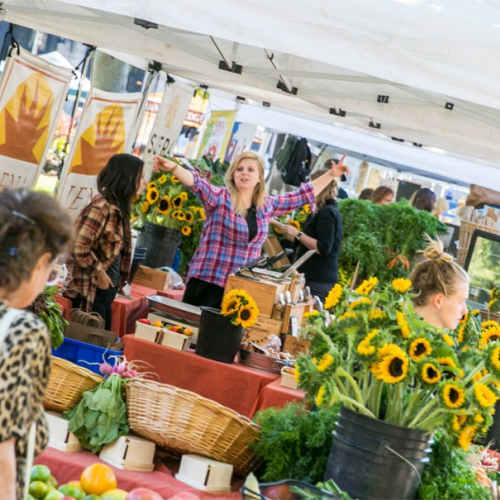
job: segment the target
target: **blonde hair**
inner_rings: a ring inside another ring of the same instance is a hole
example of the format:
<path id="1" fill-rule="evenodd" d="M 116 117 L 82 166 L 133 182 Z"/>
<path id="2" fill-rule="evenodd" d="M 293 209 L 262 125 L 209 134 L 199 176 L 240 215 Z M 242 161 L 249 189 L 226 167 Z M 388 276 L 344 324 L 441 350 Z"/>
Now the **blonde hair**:
<path id="1" fill-rule="evenodd" d="M 316 197 L 316 211 L 317 211 L 324 207 L 327 201 L 333 200 L 337 197 L 338 189 L 336 182 L 332 182 L 319 193 Z M 331 170 L 324 168 L 316 171 L 310 176 L 311 181 L 329 172 Z"/>
<path id="2" fill-rule="evenodd" d="M 435 203 L 434 206 L 432 213 L 435 215 L 437 214 L 441 214 L 445 212 L 449 209 L 449 204 L 447 200 L 443 198 L 438 198 Z"/>
<path id="3" fill-rule="evenodd" d="M 411 274 L 412 288 L 414 292 L 419 294 L 413 301 L 415 305 L 420 306 L 426 305 L 430 297 L 436 293 L 440 293 L 446 296 L 453 295 L 456 291 L 458 282 L 462 282 L 469 283 L 469 277 L 465 270 L 457 263 L 454 260 L 452 256 L 444 251 L 443 243 L 439 240 L 432 240 L 430 237 L 426 236 L 429 241 L 428 245 L 423 252 L 425 259 L 416 266 Z"/>
<path id="4" fill-rule="evenodd" d="M 264 205 L 266 196 L 266 191 L 264 175 L 264 163 L 262 158 L 258 155 L 250 151 L 246 151 L 237 156 L 233 161 L 227 171 L 225 177 L 226 186 L 230 192 L 233 210 L 237 213 L 239 213 L 245 217 L 247 214 L 247 210 L 234 182 L 234 174 L 241 161 L 245 159 L 251 159 L 256 161 L 258 165 L 259 175 L 260 180 L 259 184 L 255 187 L 252 199 L 252 204 L 258 209 L 262 209 Z"/>

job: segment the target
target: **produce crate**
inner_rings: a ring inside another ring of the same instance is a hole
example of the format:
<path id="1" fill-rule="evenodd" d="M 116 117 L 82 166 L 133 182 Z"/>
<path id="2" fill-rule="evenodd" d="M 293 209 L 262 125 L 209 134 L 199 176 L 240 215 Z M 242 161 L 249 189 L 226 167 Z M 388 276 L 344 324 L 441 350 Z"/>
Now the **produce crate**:
<path id="1" fill-rule="evenodd" d="M 87 369 L 97 374 L 100 374 L 98 363 L 107 362 L 113 365 L 112 357 L 123 355 L 123 350 L 119 351 L 112 350 L 78 341 L 66 337 L 60 347 L 56 349 L 52 349 L 52 355 L 67 360 L 77 365 Z"/>

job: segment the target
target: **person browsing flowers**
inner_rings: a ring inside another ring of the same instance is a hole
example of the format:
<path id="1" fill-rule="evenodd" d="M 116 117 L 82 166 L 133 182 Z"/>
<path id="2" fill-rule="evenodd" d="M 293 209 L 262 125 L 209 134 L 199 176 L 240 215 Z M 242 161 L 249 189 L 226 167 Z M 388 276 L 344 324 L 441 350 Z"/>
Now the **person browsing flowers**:
<path id="1" fill-rule="evenodd" d="M 172 173 L 198 196 L 206 211 L 206 220 L 199 246 L 191 262 L 188 277 L 188 281 L 183 302 L 199 306 L 220 307 L 227 276 L 246 263 L 259 257 L 268 231 L 268 223 L 272 218 L 289 212 L 306 204 L 314 205 L 316 196 L 341 175 L 349 172 L 348 167 L 343 163 L 346 155 L 325 174 L 311 182 L 302 184 L 298 190 L 278 196 L 269 196 L 266 191 L 264 177 L 264 164 L 261 157 L 252 152 L 244 152 L 237 156 L 227 171 L 225 179 L 227 188 L 213 186 L 195 172 L 189 170 L 172 161 L 156 156 L 154 160 L 155 171 L 166 171 Z"/>

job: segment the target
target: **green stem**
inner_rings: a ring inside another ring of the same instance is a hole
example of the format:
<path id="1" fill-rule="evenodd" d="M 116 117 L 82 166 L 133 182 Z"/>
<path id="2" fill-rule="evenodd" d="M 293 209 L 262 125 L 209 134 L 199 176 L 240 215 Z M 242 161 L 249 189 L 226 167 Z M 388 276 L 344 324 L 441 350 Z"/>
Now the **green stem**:
<path id="1" fill-rule="evenodd" d="M 421 417 L 435 405 L 437 404 L 437 399 L 439 398 L 433 398 L 422 408 L 421 409 L 414 419 L 412 420 L 408 426 L 409 427 L 415 427 L 417 422 L 419 421 Z"/>
<path id="2" fill-rule="evenodd" d="M 424 430 L 434 430 L 432 429 L 427 429 L 427 426 L 432 423 L 434 419 L 436 419 L 437 416 L 442 413 L 447 413 L 447 410 L 440 408 L 433 412 L 421 422 L 418 426 L 419 429 Z M 434 426 L 436 425 L 432 426 L 430 427 L 436 427 Z"/>
<path id="3" fill-rule="evenodd" d="M 470 372 L 463 381 L 463 384 L 466 385 L 473 379 L 475 375 L 476 375 L 480 372 L 485 368 L 485 366 L 484 362 L 482 362 Z"/>
<path id="4" fill-rule="evenodd" d="M 348 392 L 340 378 L 336 375 L 333 376 L 334 381 L 338 388 L 340 392 L 344 395 L 348 397 Z"/>
<path id="5" fill-rule="evenodd" d="M 351 375 L 345 370 L 340 367 L 336 369 L 336 374 L 343 377 L 347 379 L 353 389 L 355 396 L 357 401 L 362 404 L 365 405 L 365 403 L 362 395 L 358 385 Z"/>
<path id="6" fill-rule="evenodd" d="M 321 328 L 318 325 L 314 325 L 314 329 L 316 333 L 317 334 L 324 339 L 329 346 L 330 349 L 334 349 L 335 347 L 334 343 L 333 342 L 329 336 L 325 334 Z"/>
<path id="7" fill-rule="evenodd" d="M 350 404 L 358 408 L 361 412 L 362 413 L 370 417 L 375 418 L 375 415 L 364 406 L 363 404 L 356 401 L 351 398 L 346 397 L 339 394 L 337 397 L 338 400 L 342 402 Z"/>

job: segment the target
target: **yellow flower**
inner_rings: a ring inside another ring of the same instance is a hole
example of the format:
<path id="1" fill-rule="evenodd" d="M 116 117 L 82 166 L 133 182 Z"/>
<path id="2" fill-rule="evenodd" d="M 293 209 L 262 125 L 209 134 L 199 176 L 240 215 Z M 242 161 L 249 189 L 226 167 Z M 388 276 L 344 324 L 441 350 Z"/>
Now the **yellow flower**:
<path id="1" fill-rule="evenodd" d="M 183 221 L 185 221 L 186 217 L 185 218 L 185 213 L 179 210 L 177 211 L 179 212 L 177 216 L 178 220 Z"/>
<path id="2" fill-rule="evenodd" d="M 192 223 L 194 219 L 194 216 L 192 212 L 188 211 L 184 212 L 185 217 L 185 221 L 188 223 Z"/>
<path id="3" fill-rule="evenodd" d="M 404 338 L 409 338 L 411 332 L 407 321 L 405 316 L 403 312 L 399 311 L 396 311 L 396 320 L 397 324 L 400 328 L 401 333 Z"/>
<path id="4" fill-rule="evenodd" d="M 410 358 L 414 361 L 418 362 L 422 360 L 425 356 L 429 356 L 431 354 L 432 350 L 430 343 L 424 338 L 419 338 L 415 340 L 410 344 L 409 352 Z"/>
<path id="5" fill-rule="evenodd" d="M 480 348 L 484 347 L 485 346 L 491 341 L 491 342 L 496 341 L 500 341 L 500 326 L 491 326 L 487 328 L 482 330 L 481 337 L 479 344 Z"/>
<path id="6" fill-rule="evenodd" d="M 373 363 L 370 368 L 375 377 L 383 382 L 392 384 L 400 382 L 406 377 L 408 370 L 408 358 L 402 349 L 395 344 L 386 344 L 378 350 L 378 357 L 382 359 L 378 363 Z"/>
<path id="7" fill-rule="evenodd" d="M 495 298 L 488 302 L 487 309 L 490 310 L 491 310 L 493 306 L 498 300 L 499 299 Z"/>
<path id="8" fill-rule="evenodd" d="M 310 214 L 311 213 L 311 209 L 310 204 L 305 204 L 307 205 L 304 205 L 303 209 L 306 214 Z"/>
<path id="9" fill-rule="evenodd" d="M 191 228 L 187 226 L 183 226 L 181 230 L 182 234 L 185 236 L 189 236 L 191 233 Z"/>
<path id="10" fill-rule="evenodd" d="M 482 379 L 483 377 L 482 373 L 480 372 L 479 372 L 475 375 L 474 375 L 473 379 L 473 383 L 475 383 Z"/>
<path id="11" fill-rule="evenodd" d="M 355 312 L 347 311 L 346 312 L 342 314 L 339 318 L 339 322 L 344 321 L 348 319 L 354 319 L 357 317 Z"/>
<path id="12" fill-rule="evenodd" d="M 315 402 L 317 406 L 321 406 L 324 400 L 325 391 L 325 387 L 322 385 L 319 389 L 315 399 Z"/>
<path id="13" fill-rule="evenodd" d="M 484 417 L 480 414 L 476 414 L 474 417 L 474 421 L 478 423 L 480 423 L 484 422 Z"/>
<path id="14" fill-rule="evenodd" d="M 178 183 L 181 181 L 174 175 L 172 175 L 171 178 L 171 182 L 174 183 Z"/>
<path id="15" fill-rule="evenodd" d="M 238 297 L 232 297 L 226 298 L 226 296 L 223 300 L 221 307 L 221 314 L 225 316 L 232 314 L 238 311 L 241 306 L 241 302 Z"/>
<path id="16" fill-rule="evenodd" d="M 333 308 L 337 306 L 341 299 L 343 294 L 343 290 L 341 285 L 337 284 L 336 284 L 330 291 L 325 301 L 324 308 L 328 310 Z"/>
<path id="17" fill-rule="evenodd" d="M 362 356 L 368 356 L 374 354 L 376 349 L 375 346 L 374 346 L 370 344 L 371 340 L 380 332 L 377 330 L 372 330 L 358 345 L 357 349 L 358 353 Z"/>
<path id="18" fill-rule="evenodd" d="M 401 293 L 403 293 L 402 294 L 406 292 L 411 288 L 412 284 L 411 280 L 403 278 L 397 278 L 392 281 L 392 286 L 396 292 Z"/>
<path id="19" fill-rule="evenodd" d="M 368 295 L 378 283 L 378 278 L 374 277 L 371 278 L 363 281 L 363 283 L 355 289 L 355 292 L 361 295 Z"/>
<path id="20" fill-rule="evenodd" d="M 500 327 L 499 323 L 495 321 L 491 320 L 489 320 L 481 323 L 481 326 L 482 330 L 486 329 L 491 326 L 496 327 Z"/>
<path id="21" fill-rule="evenodd" d="M 292 220 L 290 221 L 286 224 L 294 227 L 300 231 L 300 224 L 299 222 L 295 220 Z"/>
<path id="22" fill-rule="evenodd" d="M 456 364 L 455 363 L 451 357 L 440 357 L 436 359 L 436 361 L 437 363 L 442 366 L 447 366 L 452 368 L 456 368 Z"/>
<path id="23" fill-rule="evenodd" d="M 432 363 L 426 363 L 422 366 L 421 373 L 421 377 L 424 382 L 428 384 L 434 384 L 438 382 L 441 378 L 441 373 L 439 369 Z"/>
<path id="24" fill-rule="evenodd" d="M 459 420 L 457 415 L 453 415 L 452 420 L 452 430 L 456 432 L 460 431 L 461 426 L 460 425 Z"/>
<path id="25" fill-rule="evenodd" d="M 374 321 L 374 320 L 385 319 L 387 315 L 386 314 L 385 312 L 379 309 L 371 309 L 369 315 L 369 320 Z"/>
<path id="26" fill-rule="evenodd" d="M 322 315 L 321 314 L 319 311 L 315 310 L 312 311 L 304 313 L 303 318 L 305 320 L 310 319 L 314 319 Z"/>
<path id="27" fill-rule="evenodd" d="M 296 364 L 295 369 L 294 377 L 296 382 L 298 385 L 300 382 L 300 375 L 298 366 Z"/>
<path id="28" fill-rule="evenodd" d="M 493 366 L 498 370 L 500 370 L 500 347 L 495 347 L 492 351 L 490 358 L 490 360 Z"/>
<path id="29" fill-rule="evenodd" d="M 318 365 L 318 371 L 323 372 L 333 363 L 334 359 L 330 354 L 326 353 L 327 354 L 324 354 L 321 360 Z"/>
<path id="30" fill-rule="evenodd" d="M 451 337 L 447 334 L 443 334 L 442 337 L 442 338 L 447 345 L 451 347 L 455 347 L 453 346 L 455 345 Z"/>
<path id="31" fill-rule="evenodd" d="M 480 310 L 478 309 L 476 309 L 470 312 L 471 317 L 472 316 L 474 316 L 480 313 Z"/>
<path id="32" fill-rule="evenodd" d="M 148 189 L 146 197 L 149 204 L 151 205 L 155 204 L 159 197 L 159 193 L 158 189 L 154 187 L 155 188 Z"/>
<path id="33" fill-rule="evenodd" d="M 366 305 L 371 305 L 372 303 L 373 302 L 369 299 L 365 297 L 362 298 L 354 301 L 349 305 L 349 309 L 354 309 L 361 306 Z"/>
<path id="34" fill-rule="evenodd" d="M 459 343 L 463 342 L 464 338 L 464 334 L 466 326 L 466 324 L 462 324 L 459 329 L 457 337 L 457 339 Z"/>
<path id="35" fill-rule="evenodd" d="M 185 201 L 188 199 L 188 195 L 187 192 L 184 191 L 180 193 L 180 196 L 184 202 Z"/>
<path id="36" fill-rule="evenodd" d="M 160 214 L 166 215 L 170 212 L 171 206 L 170 200 L 168 196 L 166 194 L 159 202 L 156 209 Z"/>
<path id="37" fill-rule="evenodd" d="M 206 214 L 204 209 L 202 208 L 198 208 L 198 213 L 200 217 L 200 218 L 204 219 L 206 218 Z"/>
<path id="38" fill-rule="evenodd" d="M 180 196 L 176 196 L 172 201 L 172 205 L 177 209 L 181 208 L 181 207 L 183 203 L 183 198 Z"/>
<path id="39" fill-rule="evenodd" d="M 477 428 L 477 426 L 472 426 L 466 425 L 463 429 L 460 434 L 458 441 L 459 444 L 464 451 L 468 451 Z"/>
<path id="40" fill-rule="evenodd" d="M 166 175 L 162 175 L 158 180 L 158 183 L 162 185 L 167 181 L 167 177 Z"/>
<path id="41" fill-rule="evenodd" d="M 144 201 L 141 205 L 141 209 L 142 213 L 146 213 L 149 209 L 150 206 L 148 202 L 146 201 Z"/>
<path id="42" fill-rule="evenodd" d="M 149 190 L 157 187 L 156 183 L 152 181 L 147 184 L 147 189 Z"/>
<path id="43" fill-rule="evenodd" d="M 238 314 L 238 318 L 236 320 L 236 325 L 240 325 L 244 328 L 250 327 L 254 325 L 258 317 L 258 313 L 259 313 L 258 309 L 251 306 L 248 304 L 240 307 Z"/>
<path id="44" fill-rule="evenodd" d="M 460 408 L 465 402 L 465 392 L 461 387 L 456 384 L 452 383 L 447 383 L 444 387 L 442 393 L 443 400 L 446 405 L 450 408 Z"/>
<path id="45" fill-rule="evenodd" d="M 497 402 L 498 398 L 490 388 L 484 384 L 480 383 L 476 383 L 474 386 L 474 393 L 477 401 L 482 407 L 487 408 L 494 406 Z"/>

